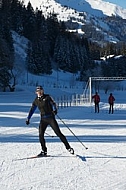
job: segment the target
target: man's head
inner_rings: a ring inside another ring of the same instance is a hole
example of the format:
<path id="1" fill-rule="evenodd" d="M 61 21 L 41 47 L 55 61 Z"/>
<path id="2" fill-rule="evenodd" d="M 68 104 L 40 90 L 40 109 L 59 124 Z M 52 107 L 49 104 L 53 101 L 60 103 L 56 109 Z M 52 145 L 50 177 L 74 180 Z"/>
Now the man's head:
<path id="1" fill-rule="evenodd" d="M 36 94 L 39 95 L 43 94 L 44 92 L 43 87 L 41 86 L 37 86 L 36 89 Z"/>

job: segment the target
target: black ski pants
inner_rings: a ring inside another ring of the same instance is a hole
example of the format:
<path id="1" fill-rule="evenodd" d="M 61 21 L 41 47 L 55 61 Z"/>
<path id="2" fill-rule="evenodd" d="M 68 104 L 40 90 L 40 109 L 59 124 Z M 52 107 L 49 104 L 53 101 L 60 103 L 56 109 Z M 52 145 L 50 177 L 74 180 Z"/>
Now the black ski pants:
<path id="1" fill-rule="evenodd" d="M 99 103 L 95 102 L 95 113 L 98 112 L 99 114 Z"/>
<path id="2" fill-rule="evenodd" d="M 110 105 L 109 110 L 109 114 L 112 113 L 112 115 L 114 111 L 113 107 L 113 103 L 108 104 Z"/>
<path id="3" fill-rule="evenodd" d="M 40 124 L 39 127 L 39 140 L 43 151 L 47 151 L 46 143 L 45 141 L 44 134 L 46 129 L 48 125 L 50 125 L 52 129 L 53 129 L 55 133 L 60 139 L 64 144 L 67 150 L 68 148 L 69 150 L 70 146 L 66 138 L 61 132 L 57 122 L 54 116 L 52 116 L 48 118 L 41 118 Z"/>

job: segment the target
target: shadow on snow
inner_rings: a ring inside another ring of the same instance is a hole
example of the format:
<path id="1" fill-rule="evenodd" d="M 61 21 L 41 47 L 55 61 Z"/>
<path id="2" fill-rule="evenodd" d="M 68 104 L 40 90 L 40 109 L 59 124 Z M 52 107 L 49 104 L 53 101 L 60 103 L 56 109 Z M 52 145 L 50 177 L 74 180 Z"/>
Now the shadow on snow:
<path id="1" fill-rule="evenodd" d="M 77 138 L 74 136 L 66 136 L 69 142 L 76 142 L 81 143 L 78 140 L 78 138 L 81 142 L 85 143 L 84 142 L 92 143 L 96 142 L 94 143 L 119 143 L 126 142 L 126 135 L 115 136 L 113 135 L 83 135 L 81 136 L 77 136 Z M 3 143 L 11 142 L 16 143 L 38 143 L 39 141 L 38 135 L 31 135 L 21 134 L 17 135 L 13 134 L 6 135 L 2 134 L 0 137 L 0 142 Z M 45 136 L 46 142 L 51 143 L 61 142 L 59 138 L 60 137 L 54 136 L 55 137 Z"/>

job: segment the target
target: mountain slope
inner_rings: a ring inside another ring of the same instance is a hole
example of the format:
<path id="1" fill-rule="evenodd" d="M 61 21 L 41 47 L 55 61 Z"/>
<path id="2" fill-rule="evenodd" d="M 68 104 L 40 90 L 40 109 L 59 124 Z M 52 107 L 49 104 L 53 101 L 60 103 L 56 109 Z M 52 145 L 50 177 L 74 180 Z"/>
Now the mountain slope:
<path id="1" fill-rule="evenodd" d="M 77 10 L 79 12 L 85 12 L 92 15 L 99 16 L 103 16 L 103 14 L 108 16 L 112 16 L 113 15 L 118 16 L 124 19 L 126 19 L 126 9 L 124 9 L 121 7 L 111 3 L 102 1 L 103 0 L 30 0 L 30 1 L 35 10 L 36 7 L 40 8 L 41 7 L 43 11 L 45 8 L 45 11 L 47 7 L 51 9 L 52 6 L 54 11 L 60 14 L 62 14 L 62 10 L 61 5 L 64 6 L 68 6 L 70 8 Z M 24 2 L 26 6 L 29 1 L 29 0 L 28 0 L 25 0 Z"/>
<path id="2" fill-rule="evenodd" d="M 126 19 L 126 9 L 121 8 L 123 7 L 117 6 L 116 4 L 108 3 L 110 2 L 105 2 L 101 0 L 86 0 L 91 6 L 93 9 L 97 9 L 101 10 L 104 14 L 108 16 L 112 16 L 113 15 L 118 16 L 124 19 Z"/>
<path id="3" fill-rule="evenodd" d="M 60 21 L 64 21 L 66 24 L 68 30 L 70 31 L 77 32 L 81 34 L 84 34 L 86 38 L 90 38 L 91 40 L 102 44 L 108 42 L 112 42 L 116 43 L 120 41 L 126 42 L 126 21 L 125 23 L 126 15 L 126 9 L 121 8 L 121 7 L 111 3 L 102 1 L 103 0 L 48 0 L 30 0 L 30 1 L 34 9 L 37 7 L 42 10 L 43 15 L 46 17 L 51 13 L 53 13 L 53 12 L 57 14 L 57 19 Z M 29 1 L 29 0 L 26 0 L 24 2 L 26 6 Z"/>

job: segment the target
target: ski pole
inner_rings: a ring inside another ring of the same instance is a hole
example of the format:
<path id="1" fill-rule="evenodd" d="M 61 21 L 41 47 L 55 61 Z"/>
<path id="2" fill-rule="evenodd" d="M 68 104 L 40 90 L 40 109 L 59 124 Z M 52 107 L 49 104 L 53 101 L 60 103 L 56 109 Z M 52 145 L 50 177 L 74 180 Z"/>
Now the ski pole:
<path id="1" fill-rule="evenodd" d="M 82 142 L 74 133 L 65 123 L 58 115 L 57 116 L 62 122 L 69 130 L 76 138 L 82 145 L 85 149 L 87 149 L 89 148 L 85 146 Z"/>
<path id="2" fill-rule="evenodd" d="M 51 136 L 51 135 L 45 132 L 46 136 L 47 134 L 48 136 L 53 138 L 54 137 L 56 136 Z M 35 128 L 39 130 L 38 127 L 32 126 Z"/>

